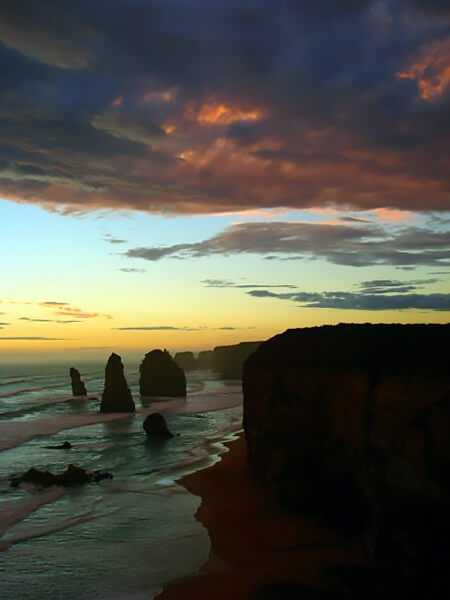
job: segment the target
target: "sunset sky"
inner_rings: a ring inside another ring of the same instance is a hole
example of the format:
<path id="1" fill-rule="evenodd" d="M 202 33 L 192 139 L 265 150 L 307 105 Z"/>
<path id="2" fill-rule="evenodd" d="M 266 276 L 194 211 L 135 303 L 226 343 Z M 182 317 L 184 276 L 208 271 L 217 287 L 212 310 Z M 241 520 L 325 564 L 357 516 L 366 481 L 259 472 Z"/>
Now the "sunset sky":
<path id="1" fill-rule="evenodd" d="M 67 355 L 81 360 L 106 356 L 108 352 L 137 353 L 157 347 L 200 350 L 223 344 L 267 338 L 287 328 L 339 322 L 449 322 L 450 310 L 450 6 L 448 0 L 335 1 L 191 0 L 1 0 L 0 15 L 0 361 Z"/>

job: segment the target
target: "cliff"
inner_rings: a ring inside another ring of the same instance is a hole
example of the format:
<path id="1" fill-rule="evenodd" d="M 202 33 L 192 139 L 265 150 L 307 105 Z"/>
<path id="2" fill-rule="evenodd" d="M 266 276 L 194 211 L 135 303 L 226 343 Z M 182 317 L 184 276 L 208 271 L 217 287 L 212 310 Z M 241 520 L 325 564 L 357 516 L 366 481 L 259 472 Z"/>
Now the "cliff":
<path id="1" fill-rule="evenodd" d="M 120 356 L 112 352 L 109 358 L 105 370 L 105 381 L 100 410 L 102 412 L 135 412 L 135 405 L 124 375 L 124 368 Z"/>
<path id="2" fill-rule="evenodd" d="M 243 374 L 244 422 L 249 465 L 252 472 L 276 493 L 282 505 L 292 511 L 315 519 L 346 534 L 360 535 L 364 547 L 380 559 L 400 565 L 411 588 L 438 594 L 449 582 L 444 565 L 450 563 L 450 374 L 450 325 L 340 325 L 287 331 L 265 342 L 246 361 Z"/>
<path id="3" fill-rule="evenodd" d="M 222 378 L 227 379 L 241 379 L 243 366 L 246 359 L 259 347 L 262 342 L 260 340 L 255 342 L 242 342 L 236 345 L 224 346 L 219 346 L 214 348 L 212 358 L 212 368 L 219 373 Z"/>
<path id="4" fill-rule="evenodd" d="M 174 361 L 169 352 L 156 349 L 146 354 L 143 361 L 140 366 L 140 378 L 139 382 L 141 395 L 146 396 L 186 396 L 186 378 L 183 369 Z"/>

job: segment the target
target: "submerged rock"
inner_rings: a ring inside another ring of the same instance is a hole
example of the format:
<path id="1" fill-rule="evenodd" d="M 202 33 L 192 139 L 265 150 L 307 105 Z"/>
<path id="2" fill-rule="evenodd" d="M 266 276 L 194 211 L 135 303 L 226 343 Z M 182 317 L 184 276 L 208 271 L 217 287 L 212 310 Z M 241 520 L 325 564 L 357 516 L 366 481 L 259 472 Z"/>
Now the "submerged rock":
<path id="1" fill-rule="evenodd" d="M 59 445 L 49 446 L 45 446 L 46 449 L 70 449 L 72 448 L 72 444 L 70 442 L 66 441 L 65 442 Z"/>
<path id="2" fill-rule="evenodd" d="M 54 485 L 66 487 L 93 482 L 97 482 L 103 479 L 113 479 L 112 473 L 98 470 L 94 471 L 89 471 L 70 463 L 67 468 L 63 473 L 55 475 L 48 471 L 41 471 L 35 468 L 30 469 L 22 475 L 18 476 L 14 476 L 10 478 L 10 486 L 17 487 L 22 483 L 26 482 L 41 487 L 48 487 Z"/>
<path id="3" fill-rule="evenodd" d="M 140 378 L 139 382 L 140 388 L 140 392 L 142 396 L 172 396 L 177 397 L 186 395 L 186 378 L 183 370 L 174 360 L 168 351 L 154 350 L 145 355 L 144 359 L 140 366 Z"/>
<path id="4" fill-rule="evenodd" d="M 174 437 L 172 433 L 168 430 L 165 419 L 160 413 L 154 413 L 147 416 L 143 423 L 143 427 L 147 435 L 151 437 L 165 438 L 169 438 Z"/>
<path id="5" fill-rule="evenodd" d="M 135 405 L 124 375 L 124 368 L 120 356 L 114 353 L 112 353 L 108 360 L 105 370 L 105 384 L 101 402 L 100 411 L 105 413 L 114 412 L 135 412 Z"/>
<path id="6" fill-rule="evenodd" d="M 69 372 L 70 374 L 72 390 L 73 396 L 87 396 L 87 393 L 85 385 L 81 378 L 79 371 L 73 367 L 71 367 Z"/>

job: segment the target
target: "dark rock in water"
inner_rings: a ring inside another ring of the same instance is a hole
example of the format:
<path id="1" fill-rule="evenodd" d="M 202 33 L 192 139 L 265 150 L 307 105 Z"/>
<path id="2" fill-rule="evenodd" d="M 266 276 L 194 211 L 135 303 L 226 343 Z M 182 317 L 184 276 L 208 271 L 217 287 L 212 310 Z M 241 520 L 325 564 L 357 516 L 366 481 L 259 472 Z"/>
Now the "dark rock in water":
<path id="1" fill-rule="evenodd" d="M 70 449 L 72 448 L 72 444 L 70 442 L 66 441 L 62 444 L 53 446 L 47 446 L 44 448 L 49 449 Z"/>
<path id="2" fill-rule="evenodd" d="M 178 366 L 184 370 L 193 370 L 197 368 L 197 362 L 192 352 L 188 351 L 184 352 L 180 352 L 175 354 L 174 359 Z"/>
<path id="3" fill-rule="evenodd" d="M 73 396 L 86 396 L 87 394 L 86 388 L 84 383 L 81 379 L 79 371 L 73 367 L 71 367 L 69 372 L 70 372 L 71 383 Z"/>
<path id="4" fill-rule="evenodd" d="M 213 364 L 213 352 L 214 351 L 211 350 L 207 351 L 201 351 L 198 356 L 197 359 L 197 368 L 200 369 L 211 369 Z"/>
<path id="5" fill-rule="evenodd" d="M 105 384 L 101 402 L 100 411 L 105 413 L 114 412 L 135 412 L 135 405 L 124 375 L 124 370 L 120 355 L 112 353 L 108 360 L 105 370 Z"/>
<path id="6" fill-rule="evenodd" d="M 242 377 L 243 365 L 246 359 L 260 346 L 262 342 L 258 341 L 256 342 L 242 342 L 236 345 L 224 346 L 219 346 L 214 348 L 212 358 L 212 368 L 219 373 L 222 378 L 227 379 L 241 379 Z"/>
<path id="7" fill-rule="evenodd" d="M 139 382 L 140 388 L 140 392 L 142 396 L 170 396 L 177 397 L 186 395 L 186 378 L 183 369 L 178 366 L 168 351 L 154 350 L 145 355 L 144 359 L 140 366 L 140 378 Z"/>
<path id="8" fill-rule="evenodd" d="M 243 381 L 244 403 L 244 425 L 250 470 L 262 481 L 272 488 L 285 507 L 348 534 L 360 534 L 364 547 L 380 560 L 395 565 L 410 578 L 409 589 L 422 589 L 422 597 L 438 597 L 437 589 L 444 589 L 450 598 L 450 578 L 447 573 L 450 560 L 450 325 L 340 325 L 287 331 L 265 342 L 245 361 Z"/>
<path id="9" fill-rule="evenodd" d="M 88 471 L 73 464 L 69 464 L 65 472 L 55 475 L 48 471 L 42 471 L 32 468 L 20 476 L 15 476 L 10 479 L 10 485 L 17 488 L 22 482 L 30 483 L 39 487 L 48 487 L 54 485 L 66 487 L 86 483 L 97 482 L 103 479 L 113 479 L 112 474 L 104 471 Z"/>
<path id="10" fill-rule="evenodd" d="M 166 438 L 170 438 L 174 436 L 168 429 L 164 417 L 159 413 L 154 413 L 147 416 L 143 423 L 143 427 L 147 435 L 151 437 Z"/>

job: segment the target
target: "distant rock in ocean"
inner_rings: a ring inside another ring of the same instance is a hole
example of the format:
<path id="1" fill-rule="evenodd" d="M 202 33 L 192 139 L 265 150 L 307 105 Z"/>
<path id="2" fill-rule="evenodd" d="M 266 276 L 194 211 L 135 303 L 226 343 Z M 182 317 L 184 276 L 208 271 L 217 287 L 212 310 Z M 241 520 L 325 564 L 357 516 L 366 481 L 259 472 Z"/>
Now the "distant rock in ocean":
<path id="1" fill-rule="evenodd" d="M 72 445 L 70 442 L 66 441 L 63 443 L 58 445 L 50 446 L 45 446 L 46 449 L 63 449 L 65 450 L 72 449 Z"/>
<path id="2" fill-rule="evenodd" d="M 72 390 L 73 396 L 87 396 L 87 393 L 85 385 L 81 378 L 79 371 L 75 367 L 71 367 L 69 372 L 70 374 Z"/>
<path id="3" fill-rule="evenodd" d="M 220 377 L 224 379 L 241 379 L 242 375 L 243 365 L 246 359 L 262 344 L 260 340 L 255 342 L 242 342 L 235 345 L 215 347 L 212 353 L 212 368 L 219 373 Z"/>
<path id="4" fill-rule="evenodd" d="M 165 419 L 160 413 L 154 413 L 147 416 L 143 423 L 143 427 L 146 433 L 149 437 L 166 438 L 170 438 L 174 435 L 168 430 Z"/>
<path id="5" fill-rule="evenodd" d="M 93 482 L 97 482 L 103 479 L 112 479 L 113 477 L 111 473 L 104 471 L 88 471 L 73 464 L 69 464 L 65 472 L 55 475 L 48 471 L 41 471 L 35 468 L 30 469 L 22 475 L 18 476 L 14 476 L 10 478 L 10 483 L 11 487 L 18 487 L 22 483 L 30 483 L 39 487 L 47 487 L 55 485 L 66 487 Z"/>
<path id="6" fill-rule="evenodd" d="M 105 384 L 101 402 L 100 411 L 105 413 L 116 412 L 135 412 L 135 405 L 124 375 L 124 370 L 120 355 L 112 353 L 108 360 L 105 370 Z"/>
<path id="7" fill-rule="evenodd" d="M 212 350 L 208 350 L 206 351 L 201 351 L 198 356 L 197 361 L 197 368 L 200 369 L 210 369 L 212 368 L 213 358 L 213 352 Z"/>
<path id="8" fill-rule="evenodd" d="M 186 351 L 184 352 L 180 352 L 176 353 L 174 357 L 174 361 L 184 370 L 193 370 L 197 368 L 197 362 L 194 356 L 193 352 Z"/>
<path id="9" fill-rule="evenodd" d="M 186 378 L 183 369 L 176 363 L 167 350 L 162 351 L 157 349 L 146 354 L 144 359 L 140 366 L 140 378 L 139 382 L 140 388 L 140 392 L 142 396 L 170 396 L 177 397 L 186 395 Z"/>

